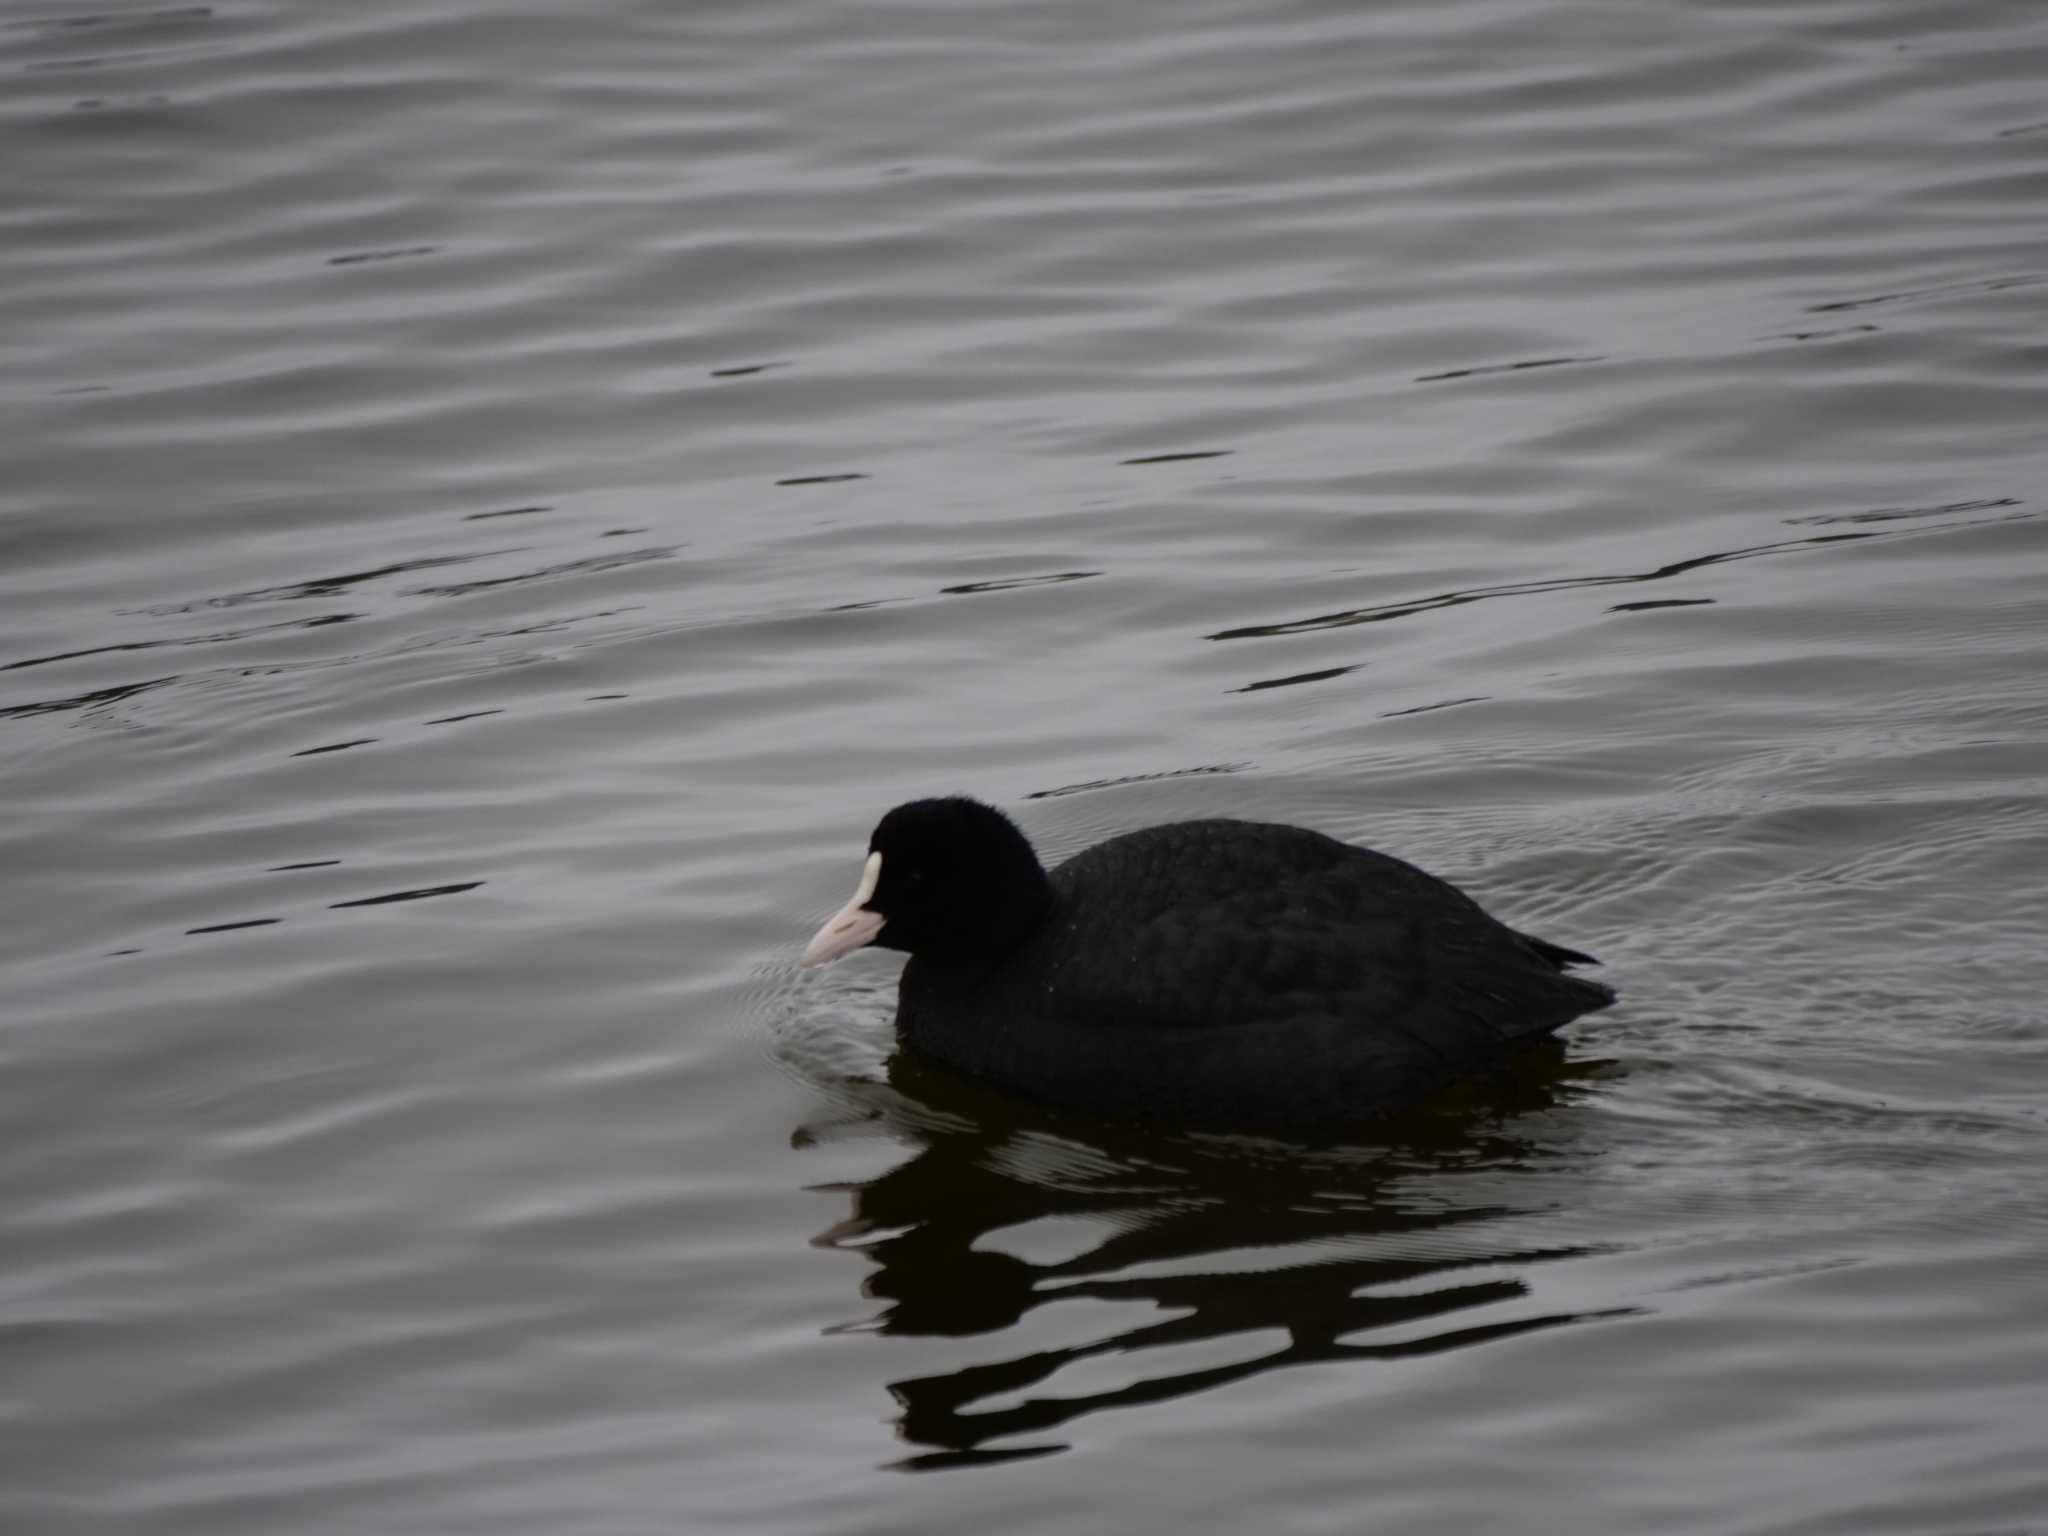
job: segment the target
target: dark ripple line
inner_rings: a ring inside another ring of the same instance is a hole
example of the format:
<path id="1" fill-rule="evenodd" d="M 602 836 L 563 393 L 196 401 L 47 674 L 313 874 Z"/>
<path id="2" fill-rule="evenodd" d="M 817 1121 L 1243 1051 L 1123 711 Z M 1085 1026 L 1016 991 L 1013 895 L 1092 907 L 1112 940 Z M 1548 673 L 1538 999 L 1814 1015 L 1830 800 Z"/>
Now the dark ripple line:
<path id="1" fill-rule="evenodd" d="M 323 745 L 294 752 L 288 755 L 295 758 L 299 758 L 338 752 L 366 744 L 374 744 L 379 738 L 359 738 Z"/>
<path id="2" fill-rule="evenodd" d="M 1841 312 L 1912 300 L 1972 294 L 1986 294 L 2048 282 L 2048 274 L 2035 273 L 1985 280 L 1936 285 L 1807 306 L 1806 313 Z"/>
<path id="3" fill-rule="evenodd" d="M 1604 356 L 1559 356 L 1492 365 L 1479 365 L 1426 375 L 1416 376 L 1415 382 L 1434 382 L 1546 368 L 1574 364 L 1603 362 L 1608 359 Z"/>
<path id="4" fill-rule="evenodd" d="M 187 936 L 211 934 L 279 924 L 283 919 L 272 917 L 257 919 L 243 920 L 196 927 L 185 931 Z"/>
<path id="5" fill-rule="evenodd" d="M 911 596 L 897 598 L 869 599 L 831 605 L 818 611 L 829 613 L 854 612 L 865 611 L 882 607 L 915 601 Z"/>
<path id="6" fill-rule="evenodd" d="M 476 561 L 495 555 L 521 552 L 517 548 L 424 558 L 363 570 L 183 602 L 121 611 L 159 617 L 172 616 L 205 608 L 234 607 L 256 602 L 300 600 L 317 596 L 330 596 L 370 581 L 413 571 Z"/>
<path id="7" fill-rule="evenodd" d="M 66 698 L 36 701 L 0 708 L 0 719 L 23 718 L 45 714 L 84 709 L 116 702 L 177 680 L 178 674 L 95 690 Z"/>
<path id="8" fill-rule="evenodd" d="M 121 642 L 32 657 L 0 665 L 0 671 L 23 669 L 93 656 L 172 647 L 233 642 L 254 635 L 282 630 L 310 628 L 349 622 L 360 616 L 353 613 L 337 613 L 304 620 L 292 620 L 203 635 L 179 636 L 156 640 Z"/>
<path id="9" fill-rule="evenodd" d="M 1243 762 L 1205 765 L 1072 783 L 1027 793 L 1023 798 L 1032 800 L 1052 798 L 1104 789 L 1187 777 L 1233 773 L 1248 770 L 1254 764 Z"/>
<path id="10" fill-rule="evenodd" d="M 1384 712 L 1378 717 L 1385 719 L 1427 713 L 1473 703 L 1489 701 L 1490 696 L 1465 696 Z"/>
<path id="11" fill-rule="evenodd" d="M 481 880 L 421 888 L 415 888 L 364 898 L 353 899 L 329 904 L 331 909 L 366 907 L 425 899 L 470 891 L 487 882 Z"/>
<path id="12" fill-rule="evenodd" d="M 680 546 L 662 546 L 586 558 L 542 567 L 508 576 L 414 589 L 413 595 L 453 597 L 564 576 L 600 573 L 636 564 L 672 557 Z"/>
<path id="13" fill-rule="evenodd" d="M 438 252 L 442 247 L 430 245 L 389 248 L 344 254 L 327 258 L 326 265 L 333 267 L 350 266 L 385 262 L 418 257 Z"/>
<path id="14" fill-rule="evenodd" d="M 1140 466 L 1219 458 L 1233 455 L 1236 450 L 1203 450 L 1199 451 L 1169 452 L 1120 460 L 1120 466 Z"/>
<path id="15" fill-rule="evenodd" d="M 961 595 L 1004 591 L 1078 581 L 1105 574 L 1098 570 L 1076 570 L 1024 577 L 991 580 L 944 587 L 939 590 L 946 595 Z"/>
<path id="16" fill-rule="evenodd" d="M 1453 591 L 1418 600 L 1341 611 L 1281 623 L 1235 627 L 1204 636 L 1211 640 L 1272 638 L 1395 619 L 1498 597 L 1538 594 L 1611 585 L 1646 583 L 1715 565 L 1816 546 L 1937 531 L 1923 528 L 1896 528 L 1818 535 L 1689 558 L 1645 572 L 1560 578 Z M 1947 524 L 1939 528 L 1969 526 L 1973 524 Z"/>
<path id="17" fill-rule="evenodd" d="M 1850 523 L 1873 523 L 2020 506 L 2020 498 L 2008 497 L 1982 498 L 1928 506 L 1874 509 L 1850 513 L 1808 515 L 1784 519 L 1787 524 L 1796 526 Z"/>
<path id="18" fill-rule="evenodd" d="M 1228 691 L 1239 694 L 1256 692 L 1332 679 L 1357 670 L 1358 664 L 1350 664 L 1256 681 Z"/>
<path id="19" fill-rule="evenodd" d="M 467 521 L 478 521 L 540 514 L 553 510 L 551 505 L 537 504 L 468 514 L 462 520 Z"/>
<path id="20" fill-rule="evenodd" d="M 486 640 L 558 633 L 578 625 L 606 618 L 642 611 L 646 604 L 628 604 L 617 608 L 565 614 L 523 625 L 482 629 L 472 632 L 463 643 Z M 426 644 L 431 646 L 442 642 L 429 640 Z"/>
<path id="21" fill-rule="evenodd" d="M 0 665 L 0 671 L 21 669 L 97 655 L 152 649 L 183 642 L 171 640 L 155 640 L 112 644 L 32 657 Z"/>
<path id="22" fill-rule="evenodd" d="M 790 487 L 826 484 L 862 480 L 870 478 L 867 474 L 858 472 L 840 472 L 778 479 L 775 484 L 780 487 Z"/>
<path id="23" fill-rule="evenodd" d="M 1766 334 L 1758 340 L 1785 340 L 1801 342 L 1847 335 L 1880 332 L 1881 328 L 1874 324 L 1860 323 L 1852 325 L 1809 331 L 1796 331 Z"/>

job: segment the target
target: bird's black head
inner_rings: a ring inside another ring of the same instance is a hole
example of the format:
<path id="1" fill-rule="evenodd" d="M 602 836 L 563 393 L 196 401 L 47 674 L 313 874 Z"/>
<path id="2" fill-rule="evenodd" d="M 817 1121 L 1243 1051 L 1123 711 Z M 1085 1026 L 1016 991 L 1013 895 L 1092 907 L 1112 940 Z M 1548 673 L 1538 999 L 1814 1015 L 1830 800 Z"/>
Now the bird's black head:
<path id="1" fill-rule="evenodd" d="M 912 801 L 887 812 L 871 837 L 869 858 L 856 896 L 814 936 L 804 958 L 806 964 L 821 964 L 869 943 L 907 952 L 928 963 L 948 968 L 973 968 L 993 963 L 1022 941 L 1042 918 L 1051 895 L 1046 876 L 1028 840 L 1002 812 L 964 797 Z"/>

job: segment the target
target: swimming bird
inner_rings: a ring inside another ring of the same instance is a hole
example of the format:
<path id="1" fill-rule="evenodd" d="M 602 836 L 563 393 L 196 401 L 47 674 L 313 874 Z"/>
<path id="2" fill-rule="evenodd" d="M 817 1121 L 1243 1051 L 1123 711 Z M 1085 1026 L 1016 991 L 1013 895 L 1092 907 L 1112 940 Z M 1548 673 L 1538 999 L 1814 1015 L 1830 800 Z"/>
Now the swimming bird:
<path id="1" fill-rule="evenodd" d="M 1501 1066 L 1520 1048 L 1615 1000 L 1608 986 L 1566 972 L 1593 957 L 1510 929 L 1453 886 L 1398 859 L 1290 825 L 1215 819 L 1171 823 L 1113 836 L 1046 872 L 1026 836 L 999 810 L 966 797 L 914 800 L 889 811 L 874 830 L 856 894 L 811 938 L 802 963 L 818 966 L 870 944 L 909 953 L 899 984 L 897 1029 L 909 1047 L 1018 1096 L 1083 1112 L 1211 1127 L 1320 1128 L 1401 1112 L 1460 1078 Z"/>

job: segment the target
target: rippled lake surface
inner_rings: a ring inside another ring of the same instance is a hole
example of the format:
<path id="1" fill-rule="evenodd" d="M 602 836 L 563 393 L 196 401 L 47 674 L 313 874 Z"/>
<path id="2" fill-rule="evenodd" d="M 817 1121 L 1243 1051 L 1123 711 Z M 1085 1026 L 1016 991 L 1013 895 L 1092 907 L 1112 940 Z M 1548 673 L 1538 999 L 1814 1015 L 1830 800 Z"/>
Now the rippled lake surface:
<path id="1" fill-rule="evenodd" d="M 958 3 L 387 0 L 105 5 L 15 0 L 0 9 L 0 1361 L 0 1522 L 9 1532 L 1249 1532 L 2048 1532 L 2048 10 L 1973 0 Z M 1309 823 L 1444 873 L 1514 922 L 1601 955 L 1624 1000 L 1514 1075 L 1332 1146 L 1177 1134 L 1039 1113 L 891 1054 L 892 957 L 797 973 L 801 940 L 844 896 L 882 808 L 948 790 L 1008 805 L 1053 856 L 1152 821 L 1222 813 Z"/>

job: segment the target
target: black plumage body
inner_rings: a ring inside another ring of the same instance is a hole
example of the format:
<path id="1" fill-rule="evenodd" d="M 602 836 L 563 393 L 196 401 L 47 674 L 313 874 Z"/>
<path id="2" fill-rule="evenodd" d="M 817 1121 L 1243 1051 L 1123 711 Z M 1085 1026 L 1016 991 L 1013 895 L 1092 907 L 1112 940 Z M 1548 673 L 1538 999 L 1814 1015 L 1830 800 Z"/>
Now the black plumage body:
<path id="1" fill-rule="evenodd" d="M 1563 970 L 1590 957 L 1514 932 L 1453 887 L 1399 860 L 1299 828 L 1225 819 L 1175 823 L 1114 837 L 1061 864 L 1026 893 L 1007 892 L 999 940 L 969 946 L 923 933 L 917 896 L 891 880 L 892 866 L 911 866 L 954 929 L 964 922 L 952 908 L 975 898 L 961 883 L 976 832 L 949 826 L 889 838 L 891 821 L 921 807 L 972 807 L 1024 842 L 1005 817 L 970 801 L 925 801 L 891 812 L 871 845 L 885 856 L 875 910 L 888 914 L 878 942 L 912 952 L 900 982 L 898 1028 L 910 1047 L 1016 1094 L 1076 1110 L 1211 1126 L 1273 1127 L 1331 1125 L 1401 1111 L 1458 1079 L 1500 1066 L 1518 1047 L 1614 1000 L 1609 988 Z"/>

